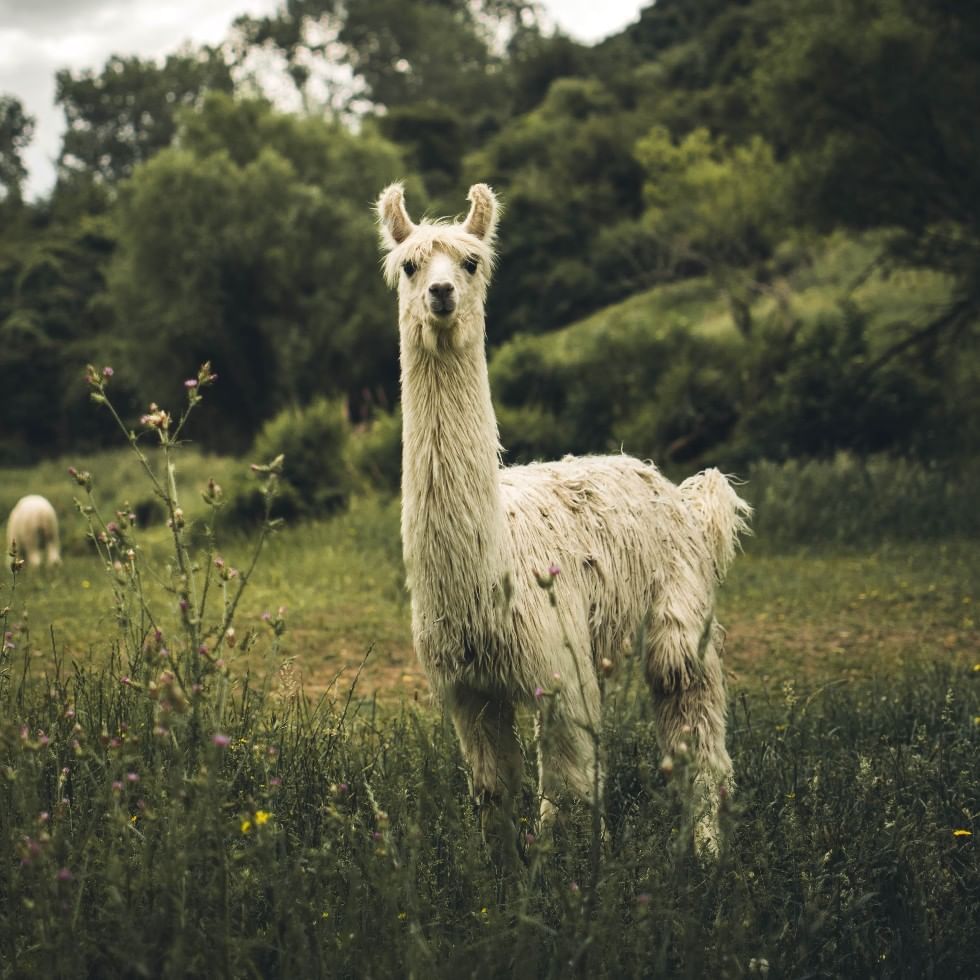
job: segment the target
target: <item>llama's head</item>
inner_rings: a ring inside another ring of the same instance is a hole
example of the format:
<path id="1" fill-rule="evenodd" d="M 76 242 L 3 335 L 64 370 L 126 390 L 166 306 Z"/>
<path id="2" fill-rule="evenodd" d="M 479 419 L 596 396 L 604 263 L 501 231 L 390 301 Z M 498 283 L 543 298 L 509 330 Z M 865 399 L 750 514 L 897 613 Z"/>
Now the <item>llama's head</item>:
<path id="1" fill-rule="evenodd" d="M 435 353 L 441 350 L 461 348 L 483 340 L 483 307 L 494 260 L 493 246 L 499 206 L 493 191 L 485 184 L 472 185 L 469 192 L 470 209 L 464 221 L 453 223 L 441 220 L 413 223 L 405 208 L 403 186 L 396 182 L 383 191 L 377 205 L 382 241 L 387 253 L 384 262 L 385 280 L 398 290 L 401 329 L 405 340 Z"/>

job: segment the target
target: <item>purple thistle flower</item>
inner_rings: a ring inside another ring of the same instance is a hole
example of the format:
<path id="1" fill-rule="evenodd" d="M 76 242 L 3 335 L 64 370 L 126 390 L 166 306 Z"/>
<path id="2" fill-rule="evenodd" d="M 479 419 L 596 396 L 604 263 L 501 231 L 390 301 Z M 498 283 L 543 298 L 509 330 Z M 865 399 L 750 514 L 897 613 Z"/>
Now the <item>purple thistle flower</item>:
<path id="1" fill-rule="evenodd" d="M 107 365 L 103 369 L 102 373 L 104 378 L 110 378 L 114 375 L 114 371 L 112 367 Z"/>
<path id="2" fill-rule="evenodd" d="M 544 689 L 540 685 L 535 688 L 533 697 L 534 696 L 535 700 L 540 701 L 545 693 Z"/>
<path id="3" fill-rule="evenodd" d="M 215 733 L 212 737 L 212 743 L 219 748 L 227 748 L 231 741 L 230 736 L 220 733 Z"/>
<path id="4" fill-rule="evenodd" d="M 56 875 L 57 880 L 64 882 L 71 881 L 73 877 L 72 872 L 66 867 L 61 867 L 58 871 Z"/>
<path id="5" fill-rule="evenodd" d="M 198 385 L 198 379 L 188 379 L 184 381 L 184 387 L 188 389 L 195 389 Z"/>
<path id="6" fill-rule="evenodd" d="M 136 783 L 140 781 L 140 777 L 138 773 L 134 772 L 128 772 L 126 776 L 127 781 L 131 783 Z"/>
<path id="7" fill-rule="evenodd" d="M 549 575 L 553 578 L 559 575 L 560 571 L 560 567 L 555 563 L 550 563 L 548 570 Z"/>

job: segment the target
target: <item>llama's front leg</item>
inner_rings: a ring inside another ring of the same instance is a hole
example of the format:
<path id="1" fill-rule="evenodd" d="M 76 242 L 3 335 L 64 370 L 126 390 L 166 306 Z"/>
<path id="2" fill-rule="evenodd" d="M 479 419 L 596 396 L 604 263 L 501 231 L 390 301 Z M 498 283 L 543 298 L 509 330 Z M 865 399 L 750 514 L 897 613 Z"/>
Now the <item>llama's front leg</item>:
<path id="1" fill-rule="evenodd" d="M 494 698 L 484 693 L 463 687 L 456 687 L 449 693 L 448 704 L 464 758 L 469 766 L 471 792 L 481 811 L 481 821 L 485 837 L 494 839 L 507 862 L 516 856 L 517 831 L 514 816 L 515 801 L 520 789 L 523 772 L 523 755 L 517 729 L 514 706 L 508 700 Z"/>
<path id="2" fill-rule="evenodd" d="M 590 666 L 586 676 L 569 681 L 563 678 L 556 690 L 542 694 L 539 712 L 535 722 L 538 752 L 540 808 L 540 823 L 544 829 L 554 820 L 560 798 L 569 796 L 591 804 L 602 799 L 602 773 L 598 750 L 598 734 L 600 699 L 597 679 Z"/>
<path id="3" fill-rule="evenodd" d="M 693 768 L 694 846 L 701 857 L 716 857 L 719 849 L 718 813 L 721 794 L 733 790 L 732 763 L 726 747 L 726 697 L 720 652 L 723 631 L 712 619 L 706 628 L 695 662 L 683 670 L 658 674 L 651 671 L 649 679 L 655 703 L 658 739 L 665 756 L 689 756 Z"/>

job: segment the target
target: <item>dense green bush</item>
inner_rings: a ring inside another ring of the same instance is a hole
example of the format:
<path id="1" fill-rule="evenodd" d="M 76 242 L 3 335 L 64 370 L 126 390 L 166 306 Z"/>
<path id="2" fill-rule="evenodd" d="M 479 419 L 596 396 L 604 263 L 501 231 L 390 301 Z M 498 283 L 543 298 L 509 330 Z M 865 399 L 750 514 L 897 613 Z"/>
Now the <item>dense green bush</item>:
<path id="1" fill-rule="evenodd" d="M 882 339 L 873 337 L 868 315 L 853 304 L 795 314 L 779 307 L 755 318 L 754 332 L 746 339 L 729 332 L 697 332 L 679 300 L 676 312 L 661 311 L 661 321 L 654 324 L 626 310 L 595 316 L 567 330 L 545 336 L 517 336 L 496 351 L 489 366 L 504 445 L 515 462 L 578 453 L 619 451 L 654 459 L 667 469 L 714 464 L 743 469 L 756 459 L 827 458 L 842 450 L 865 454 L 889 452 L 926 461 L 970 457 L 976 437 L 968 362 L 955 368 L 937 353 L 923 360 L 909 351 L 889 352 Z"/>
<path id="2" fill-rule="evenodd" d="M 349 452 L 354 470 L 369 486 L 387 493 L 396 493 L 401 489 L 401 407 L 392 412 L 376 411 L 369 422 L 352 433 Z"/>
<path id="3" fill-rule="evenodd" d="M 926 434 L 931 424 L 930 411 L 940 403 L 936 364 L 908 364 L 899 359 L 875 369 L 867 315 L 851 304 L 843 304 L 839 309 L 796 322 L 790 330 L 762 329 L 741 360 L 747 379 L 736 439 L 736 453 L 752 458 L 825 457 L 837 451 L 878 452 L 912 445 L 932 457 Z"/>
<path id="4" fill-rule="evenodd" d="M 346 508 L 353 483 L 347 456 L 350 428 L 341 402 L 319 399 L 302 408 L 295 407 L 284 410 L 264 425 L 253 445 L 251 455 L 258 465 L 265 465 L 282 454 L 279 494 L 274 505 L 273 515 L 289 519 L 301 519 L 328 515 Z M 227 517 L 233 525 L 253 524 L 262 519 L 264 512 L 263 496 L 257 488 L 245 485 L 238 488 L 230 500 Z"/>
<path id="5" fill-rule="evenodd" d="M 503 443 L 513 461 L 559 457 L 567 453 L 624 451 L 673 463 L 699 457 L 726 438 L 735 416 L 734 402 L 737 378 L 731 370 L 732 344 L 691 333 L 689 324 L 676 317 L 659 327 L 636 321 L 595 322 L 591 329 L 571 331 L 559 338 L 517 336 L 494 355 L 490 369 Z"/>

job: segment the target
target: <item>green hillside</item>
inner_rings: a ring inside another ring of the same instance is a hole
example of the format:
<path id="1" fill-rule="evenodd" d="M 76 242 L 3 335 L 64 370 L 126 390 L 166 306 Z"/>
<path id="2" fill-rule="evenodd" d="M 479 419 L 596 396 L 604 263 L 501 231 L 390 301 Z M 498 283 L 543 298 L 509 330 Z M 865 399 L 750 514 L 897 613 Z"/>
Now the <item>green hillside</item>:
<path id="1" fill-rule="evenodd" d="M 967 406 L 975 405 L 977 367 L 968 359 L 942 368 L 926 351 L 905 348 L 907 325 L 927 323 L 955 300 L 954 279 L 936 270 L 894 266 L 887 261 L 880 235 L 848 236 L 837 234 L 806 247 L 785 247 L 774 258 L 770 275 L 752 292 L 750 333 L 738 330 L 719 283 L 705 276 L 659 285 L 547 334 L 518 334 L 493 352 L 491 371 L 504 445 L 517 460 L 574 452 L 625 450 L 683 466 L 709 462 L 735 463 L 797 455 L 830 455 L 841 449 L 929 455 L 955 448 L 936 433 L 958 420 L 957 446 L 975 445 L 976 430 L 969 425 Z M 824 430 L 814 443 L 804 416 L 817 414 Z M 849 398 L 859 390 L 863 397 L 859 412 Z M 780 420 L 769 419 L 769 406 L 778 406 Z M 855 421 L 867 417 L 868 425 L 856 434 Z"/>

